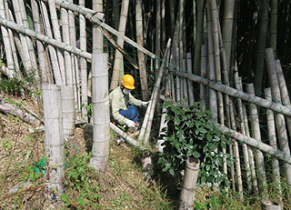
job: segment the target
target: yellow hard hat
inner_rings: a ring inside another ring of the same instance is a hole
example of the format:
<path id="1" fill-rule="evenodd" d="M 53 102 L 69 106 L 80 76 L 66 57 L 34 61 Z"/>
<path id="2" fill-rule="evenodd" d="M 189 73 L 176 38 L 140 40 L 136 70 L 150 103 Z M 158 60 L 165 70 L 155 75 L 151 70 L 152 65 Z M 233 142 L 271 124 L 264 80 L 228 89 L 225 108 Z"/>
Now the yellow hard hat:
<path id="1" fill-rule="evenodd" d="M 134 88 L 135 90 L 134 82 L 135 82 L 133 77 L 131 75 L 127 74 L 123 76 L 121 80 L 121 83 L 125 88 L 133 90 Z"/>

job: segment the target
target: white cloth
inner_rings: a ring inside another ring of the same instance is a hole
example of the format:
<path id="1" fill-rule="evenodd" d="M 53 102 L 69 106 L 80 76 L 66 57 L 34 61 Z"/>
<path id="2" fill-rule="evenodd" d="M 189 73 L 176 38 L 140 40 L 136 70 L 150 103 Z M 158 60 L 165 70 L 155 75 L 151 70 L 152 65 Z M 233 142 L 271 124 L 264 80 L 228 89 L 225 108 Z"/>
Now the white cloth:
<path id="1" fill-rule="evenodd" d="M 127 119 L 126 124 L 128 127 L 132 127 L 132 128 L 137 126 L 132 120 L 128 120 Z"/>

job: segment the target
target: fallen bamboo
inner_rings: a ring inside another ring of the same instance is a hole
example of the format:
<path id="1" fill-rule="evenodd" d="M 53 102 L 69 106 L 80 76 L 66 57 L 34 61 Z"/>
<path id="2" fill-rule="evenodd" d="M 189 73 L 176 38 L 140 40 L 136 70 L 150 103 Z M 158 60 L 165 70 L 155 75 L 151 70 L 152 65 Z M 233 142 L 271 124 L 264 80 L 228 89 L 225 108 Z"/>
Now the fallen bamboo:
<path id="1" fill-rule="evenodd" d="M 34 126 L 39 126 L 41 123 L 42 122 L 33 116 L 25 112 L 21 109 L 11 104 L 0 100 L 0 112 L 2 112 L 8 115 L 12 115 L 13 116 L 18 117 L 25 122 Z"/>
<path id="2" fill-rule="evenodd" d="M 145 148 L 144 147 L 140 145 L 141 144 L 132 138 L 125 132 L 120 129 L 112 123 L 110 121 L 110 129 L 120 136 L 120 137 L 124 139 L 131 144 L 135 146 L 144 151 L 145 150 L 147 149 Z"/>

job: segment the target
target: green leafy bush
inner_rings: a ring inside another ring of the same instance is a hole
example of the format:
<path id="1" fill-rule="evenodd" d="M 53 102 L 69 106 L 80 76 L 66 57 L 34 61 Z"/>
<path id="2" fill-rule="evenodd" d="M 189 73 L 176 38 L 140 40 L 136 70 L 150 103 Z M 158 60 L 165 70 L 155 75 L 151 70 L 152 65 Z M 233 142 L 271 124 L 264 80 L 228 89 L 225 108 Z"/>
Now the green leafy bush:
<path id="1" fill-rule="evenodd" d="M 206 183 L 211 186 L 214 183 L 229 185 L 226 174 L 222 171 L 223 159 L 227 161 L 228 166 L 231 166 L 231 162 L 230 155 L 222 152 L 222 148 L 226 149 L 226 148 L 233 143 L 227 139 L 216 126 L 213 122 L 216 120 L 212 118 L 212 113 L 209 109 L 204 112 L 200 111 L 200 103 L 196 102 L 193 106 L 184 107 L 175 105 L 170 101 L 164 104 L 167 114 L 166 119 L 168 126 L 166 130 L 165 129 L 166 136 L 159 136 L 165 140 L 163 144 L 164 150 L 158 162 L 163 165 L 163 171 L 168 171 L 171 175 L 176 176 L 180 170 L 185 169 L 185 162 L 190 156 L 200 160 L 200 170 L 198 182 L 202 184 Z"/>

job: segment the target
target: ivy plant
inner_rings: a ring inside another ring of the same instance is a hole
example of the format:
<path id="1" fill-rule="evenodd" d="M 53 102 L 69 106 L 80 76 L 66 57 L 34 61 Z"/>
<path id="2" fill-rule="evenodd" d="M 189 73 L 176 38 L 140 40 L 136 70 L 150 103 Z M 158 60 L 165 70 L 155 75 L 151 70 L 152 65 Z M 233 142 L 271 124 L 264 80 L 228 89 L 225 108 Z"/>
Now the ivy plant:
<path id="1" fill-rule="evenodd" d="M 168 126 L 164 130 L 165 135 L 160 136 L 164 141 L 163 145 L 164 147 L 163 152 L 157 163 L 162 164 L 164 172 L 168 171 L 171 175 L 176 176 L 180 170 L 184 169 L 186 160 L 191 157 L 200 160 L 200 168 L 198 180 L 198 183 L 204 184 L 207 183 L 210 187 L 213 183 L 229 185 L 226 174 L 222 170 L 223 159 L 225 158 L 229 167 L 231 167 L 231 161 L 235 161 L 230 158 L 230 154 L 221 152 L 223 148 L 225 149 L 233 143 L 226 138 L 221 132 L 214 123 L 216 120 L 212 118 L 212 114 L 211 110 L 201 111 L 199 102 L 197 102 L 192 106 L 188 106 L 184 107 L 179 105 L 175 105 L 171 100 L 163 104 L 166 109 L 166 121 Z"/>

